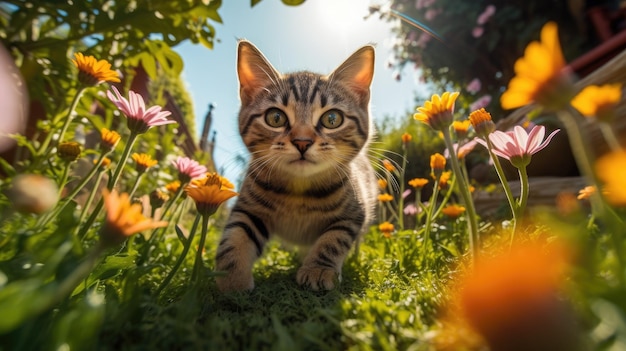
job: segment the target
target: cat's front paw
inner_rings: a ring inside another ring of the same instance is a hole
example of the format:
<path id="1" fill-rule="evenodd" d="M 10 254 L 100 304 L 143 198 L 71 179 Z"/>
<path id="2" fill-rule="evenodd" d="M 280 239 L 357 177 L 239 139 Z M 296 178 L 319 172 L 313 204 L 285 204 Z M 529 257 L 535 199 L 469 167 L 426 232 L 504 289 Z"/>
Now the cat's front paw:
<path id="1" fill-rule="evenodd" d="M 332 290 L 341 280 L 341 274 L 332 268 L 317 266 L 302 266 L 298 271 L 296 277 L 297 282 L 299 285 L 308 287 L 315 291 L 324 290 Z"/>
<path id="2" fill-rule="evenodd" d="M 254 280 L 252 274 L 246 275 L 245 274 L 237 275 L 231 273 L 223 276 L 216 277 L 216 282 L 219 290 L 224 293 L 231 292 L 250 291 L 254 289 Z"/>

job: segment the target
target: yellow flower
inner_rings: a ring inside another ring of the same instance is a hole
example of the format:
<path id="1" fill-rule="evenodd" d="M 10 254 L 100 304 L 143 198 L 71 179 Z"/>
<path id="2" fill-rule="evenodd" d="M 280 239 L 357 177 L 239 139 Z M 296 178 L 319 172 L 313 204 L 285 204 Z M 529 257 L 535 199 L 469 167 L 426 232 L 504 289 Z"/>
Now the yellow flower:
<path id="1" fill-rule="evenodd" d="M 386 159 L 382 161 L 383 165 L 386 170 L 390 172 L 394 172 L 396 170 L 395 166 L 388 160 Z"/>
<path id="2" fill-rule="evenodd" d="M 166 190 L 171 193 L 176 193 L 180 187 L 181 185 L 180 181 L 179 180 L 175 180 L 165 185 Z"/>
<path id="3" fill-rule="evenodd" d="M 532 102 L 536 102 L 551 109 L 559 109 L 567 106 L 573 94 L 572 78 L 565 62 L 559 41 L 556 22 L 549 22 L 542 28 L 539 41 L 533 41 L 526 48 L 523 57 L 517 60 L 514 66 L 516 76 L 512 78 L 507 89 L 501 97 L 501 104 L 504 109 L 517 108 Z"/>
<path id="4" fill-rule="evenodd" d="M 600 86 L 593 85 L 585 87 L 571 102 L 571 105 L 579 111 L 583 115 L 587 117 L 595 117 L 603 121 L 609 121 L 613 119 L 615 107 L 619 104 L 622 94 L 622 83 L 617 83 L 615 84 L 608 84 Z"/>
<path id="5" fill-rule="evenodd" d="M 462 121 L 453 121 L 452 124 L 453 129 L 454 129 L 458 139 L 463 139 L 467 134 L 472 121 L 469 120 L 466 120 Z"/>
<path id="6" fill-rule="evenodd" d="M 466 211 L 465 207 L 457 205 L 458 204 L 450 204 L 452 205 L 448 205 L 441 209 L 441 212 L 445 215 L 451 218 L 457 218 Z"/>
<path id="7" fill-rule="evenodd" d="M 580 190 L 578 195 L 577 198 L 578 200 L 589 199 L 596 191 L 596 187 L 594 186 L 586 186 L 586 187 Z"/>
<path id="8" fill-rule="evenodd" d="M 216 212 L 218 208 L 222 203 L 238 194 L 227 187 L 231 183 L 229 182 L 225 186 L 222 182 L 222 177 L 214 173 L 207 175 L 205 178 L 193 181 L 192 184 L 188 185 L 185 189 L 188 196 L 194 199 L 198 212 L 203 215 L 211 215 Z"/>
<path id="9" fill-rule="evenodd" d="M 595 170 L 600 181 L 604 184 L 603 193 L 606 197 L 607 201 L 613 205 L 618 206 L 626 206 L 626 151 L 616 151 L 605 155 L 598 159 L 595 164 Z"/>
<path id="10" fill-rule="evenodd" d="M 393 196 L 387 193 L 383 193 L 385 194 L 379 194 L 378 196 L 378 200 L 382 202 L 389 202 L 393 200 Z"/>
<path id="11" fill-rule="evenodd" d="M 428 179 L 422 178 L 416 178 L 409 180 L 408 183 L 411 186 L 415 188 L 421 188 L 426 185 L 429 181 Z"/>
<path id="12" fill-rule="evenodd" d="M 106 213 L 106 219 L 101 231 L 101 240 L 107 246 L 112 246 L 120 244 L 128 237 L 136 233 L 146 230 L 165 226 L 169 223 L 165 221 L 154 221 L 154 219 L 143 217 L 141 205 L 131 202 L 128 193 L 119 194 L 115 189 L 111 192 L 105 189 L 103 194 Z"/>
<path id="13" fill-rule="evenodd" d="M 121 137 L 120 134 L 115 131 L 112 131 L 106 128 L 102 128 L 101 131 L 101 141 L 100 145 L 102 149 L 106 151 L 110 151 L 114 149 L 118 143 Z"/>
<path id="14" fill-rule="evenodd" d="M 81 145 L 77 142 L 72 141 L 68 142 L 63 142 L 58 145 L 57 153 L 59 157 L 65 161 L 69 162 L 74 161 L 78 159 L 81 153 Z"/>
<path id="15" fill-rule="evenodd" d="M 476 134 L 482 137 L 486 137 L 497 128 L 492 120 L 491 114 L 483 108 L 480 109 L 470 113 L 469 118 L 471 124 L 476 132 Z"/>
<path id="16" fill-rule="evenodd" d="M 97 60 L 92 56 L 85 56 L 81 53 L 74 53 L 75 59 L 71 60 L 79 70 L 78 78 L 80 82 L 88 86 L 94 86 L 104 82 L 114 82 L 119 83 L 120 81 L 119 77 L 116 71 L 111 70 L 111 64 L 105 60 Z"/>
<path id="17" fill-rule="evenodd" d="M 435 130 L 441 131 L 450 126 L 453 120 L 453 113 L 455 101 L 459 95 L 459 92 L 445 92 L 441 97 L 436 94 L 432 95 L 431 100 L 424 103 L 424 106 L 416 108 L 419 112 L 415 113 L 413 117 L 417 120 L 428 125 Z"/>
<path id="18" fill-rule="evenodd" d="M 136 165 L 136 169 L 139 173 L 143 173 L 144 172 L 149 168 L 157 164 L 158 162 L 157 160 L 153 160 L 151 156 L 149 154 L 141 153 L 142 154 L 137 153 L 133 153 L 131 158 L 135 161 Z"/>
<path id="19" fill-rule="evenodd" d="M 391 233 L 395 230 L 394 225 L 389 222 L 384 222 L 379 225 L 379 229 L 382 233 L 384 237 L 388 238 L 391 237 Z"/>

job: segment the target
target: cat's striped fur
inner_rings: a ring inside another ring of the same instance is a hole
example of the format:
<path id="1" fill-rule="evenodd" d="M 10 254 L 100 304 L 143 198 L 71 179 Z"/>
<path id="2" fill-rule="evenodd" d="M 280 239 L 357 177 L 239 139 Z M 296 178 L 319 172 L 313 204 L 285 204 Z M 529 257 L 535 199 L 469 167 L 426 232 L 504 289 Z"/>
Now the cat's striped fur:
<path id="1" fill-rule="evenodd" d="M 216 256 L 216 269 L 227 273 L 216 280 L 221 291 L 253 290 L 252 265 L 261 254 L 268 239 L 275 235 L 287 242 L 304 248 L 303 262 L 297 273 L 296 279 L 298 283 L 316 290 L 333 288 L 340 279 L 343 262 L 351 248 L 369 224 L 376 202 L 377 185 L 374 171 L 367 158 L 367 149 L 373 130 L 369 115 L 370 85 L 373 77 L 374 49 L 367 45 L 357 51 L 328 76 L 305 72 L 282 74 L 276 71 L 256 47 L 246 41 L 239 41 L 237 68 L 240 85 L 241 107 L 239 117 L 239 129 L 244 142 L 252 155 L 239 197 L 233 209 L 220 241 Z"/>

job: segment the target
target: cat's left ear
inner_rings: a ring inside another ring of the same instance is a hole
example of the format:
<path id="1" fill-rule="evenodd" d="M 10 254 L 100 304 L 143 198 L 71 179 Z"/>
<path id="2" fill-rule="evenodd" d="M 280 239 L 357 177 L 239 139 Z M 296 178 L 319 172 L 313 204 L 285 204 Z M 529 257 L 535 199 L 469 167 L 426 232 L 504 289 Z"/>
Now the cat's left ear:
<path id="1" fill-rule="evenodd" d="M 369 98 L 370 87 L 373 77 L 374 69 L 375 53 L 374 46 L 368 45 L 361 48 L 354 53 L 329 75 L 329 80 L 340 80 L 361 97 L 365 98 Z"/>

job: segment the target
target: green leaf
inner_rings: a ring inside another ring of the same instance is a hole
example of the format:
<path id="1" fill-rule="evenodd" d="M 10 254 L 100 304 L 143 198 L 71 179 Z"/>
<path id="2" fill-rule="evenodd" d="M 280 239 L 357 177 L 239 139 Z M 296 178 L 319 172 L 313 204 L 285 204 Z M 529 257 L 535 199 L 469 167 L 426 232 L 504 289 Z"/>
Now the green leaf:
<path id="1" fill-rule="evenodd" d="M 119 275 L 124 270 L 135 266 L 135 260 L 138 254 L 129 254 L 131 255 L 123 254 L 106 257 L 102 263 L 95 267 L 95 268 L 87 279 L 85 283 L 78 285 L 71 295 L 73 296 L 78 294 L 98 281 L 112 278 Z"/>
<path id="2" fill-rule="evenodd" d="M 3 158 L 0 158 L 0 168 L 1 166 L 3 172 L 10 177 L 14 177 L 16 175 L 16 171 L 14 167 L 8 162 Z"/>
<path id="3" fill-rule="evenodd" d="M 176 233 L 180 241 L 185 245 L 187 241 L 187 239 L 178 225 L 176 225 L 175 228 Z"/>
<path id="4" fill-rule="evenodd" d="M 141 64 L 150 78 L 154 80 L 157 76 L 157 70 L 155 57 L 147 52 L 144 52 L 139 55 Z"/>
<path id="5" fill-rule="evenodd" d="M 262 1 L 263 0 L 251 0 L 251 2 L 250 6 L 253 7 Z"/>

